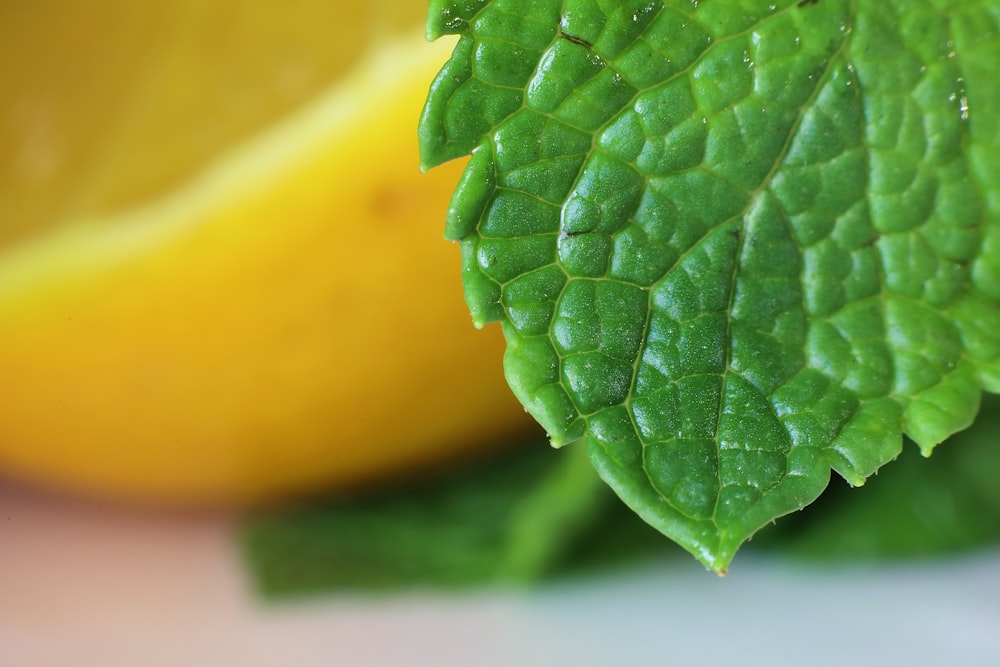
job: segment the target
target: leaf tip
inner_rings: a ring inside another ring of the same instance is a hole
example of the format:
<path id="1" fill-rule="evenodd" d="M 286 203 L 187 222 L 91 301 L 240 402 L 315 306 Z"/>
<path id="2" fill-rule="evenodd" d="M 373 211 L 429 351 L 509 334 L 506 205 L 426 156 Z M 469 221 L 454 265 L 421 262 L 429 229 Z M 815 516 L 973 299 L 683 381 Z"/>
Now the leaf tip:
<path id="1" fill-rule="evenodd" d="M 720 578 L 724 578 L 728 574 L 728 570 L 737 551 L 743 543 L 741 542 L 723 550 L 722 545 L 717 545 L 716 549 L 711 549 L 706 546 L 702 547 L 699 552 L 684 545 L 708 570 L 714 573 Z"/>

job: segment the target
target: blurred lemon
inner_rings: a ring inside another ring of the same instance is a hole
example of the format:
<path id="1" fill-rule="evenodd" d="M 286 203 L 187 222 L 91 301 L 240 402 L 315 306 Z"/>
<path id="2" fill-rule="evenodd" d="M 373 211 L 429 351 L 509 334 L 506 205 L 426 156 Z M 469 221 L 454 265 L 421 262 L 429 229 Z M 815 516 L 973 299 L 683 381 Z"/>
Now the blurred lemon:
<path id="1" fill-rule="evenodd" d="M 427 45 L 418 31 L 425 3 L 398 1 L 246 3 L 235 0 L 139 3 L 130 0 L 44 1 L 4 4 L 0 10 L 0 470 L 13 475 L 111 497 L 167 503 L 245 503 L 325 486 L 355 485 L 385 479 L 510 437 L 529 423 L 502 379 L 499 332 L 475 332 L 462 300 L 458 251 L 441 239 L 445 209 L 461 165 L 420 175 L 414 126 L 430 79 L 450 47 Z"/>

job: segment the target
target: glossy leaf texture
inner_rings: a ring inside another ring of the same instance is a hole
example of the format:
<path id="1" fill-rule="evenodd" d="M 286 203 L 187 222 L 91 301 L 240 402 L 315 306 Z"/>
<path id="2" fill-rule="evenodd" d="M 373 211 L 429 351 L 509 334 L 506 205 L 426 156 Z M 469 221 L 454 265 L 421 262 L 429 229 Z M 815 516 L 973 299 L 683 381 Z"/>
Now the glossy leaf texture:
<path id="1" fill-rule="evenodd" d="M 472 154 L 450 207 L 445 236 L 462 242 L 464 291 L 476 325 L 500 321 L 509 344 L 504 362 L 511 388 L 559 446 L 585 440 L 592 463 L 627 505 L 718 573 L 725 571 L 739 546 L 766 524 L 813 501 L 828 484 L 831 468 L 855 486 L 899 454 L 905 432 L 928 454 L 935 445 L 973 421 L 983 389 L 1000 392 L 1000 34 L 1000 2 L 815 0 L 787 1 L 433 0 L 427 36 L 459 35 L 453 55 L 434 82 L 419 126 L 423 167 Z"/>

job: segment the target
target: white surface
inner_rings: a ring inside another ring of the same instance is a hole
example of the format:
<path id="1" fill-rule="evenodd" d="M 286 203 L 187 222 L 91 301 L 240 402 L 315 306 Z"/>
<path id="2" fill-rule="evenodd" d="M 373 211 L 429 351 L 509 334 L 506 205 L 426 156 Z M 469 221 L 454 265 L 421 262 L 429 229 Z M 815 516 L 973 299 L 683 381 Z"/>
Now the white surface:
<path id="1" fill-rule="evenodd" d="M 712 665 L 925 665 L 1000 666 L 1000 553 L 930 564 L 861 569 L 813 570 L 740 557 L 727 578 L 721 580 L 694 565 L 672 563 L 618 575 L 521 591 L 489 590 L 457 595 L 422 593 L 375 597 L 341 596 L 277 605 L 261 603 L 248 589 L 233 536 L 231 518 L 223 516 L 173 517 L 86 506 L 0 486 L 0 665 L 5 667 L 246 666 L 478 667 Z"/>

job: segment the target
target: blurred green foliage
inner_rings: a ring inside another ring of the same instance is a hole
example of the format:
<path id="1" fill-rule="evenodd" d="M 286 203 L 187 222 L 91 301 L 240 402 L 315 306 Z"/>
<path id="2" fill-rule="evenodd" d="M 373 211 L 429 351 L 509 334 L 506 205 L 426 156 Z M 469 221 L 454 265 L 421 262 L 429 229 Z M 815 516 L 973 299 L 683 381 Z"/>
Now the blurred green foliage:
<path id="1" fill-rule="evenodd" d="M 258 590 L 270 597 L 321 593 L 334 590 L 393 590 L 417 586 L 451 588 L 500 583 L 526 584 L 559 577 L 574 576 L 652 559 L 671 560 L 684 553 L 622 505 L 590 467 L 583 446 L 553 451 L 542 442 L 531 442 L 483 463 L 410 487 L 358 497 L 321 499 L 260 512 L 248 518 L 243 534 L 247 562 Z M 897 462 L 886 467 L 862 488 L 852 489 L 836 477 L 817 503 L 760 532 L 749 545 L 749 551 L 776 557 L 842 564 L 876 560 L 944 556 L 1000 543 L 1000 397 L 989 396 L 974 427 L 953 437 L 926 460 L 910 442 Z"/>

